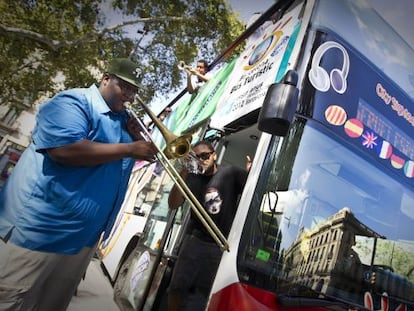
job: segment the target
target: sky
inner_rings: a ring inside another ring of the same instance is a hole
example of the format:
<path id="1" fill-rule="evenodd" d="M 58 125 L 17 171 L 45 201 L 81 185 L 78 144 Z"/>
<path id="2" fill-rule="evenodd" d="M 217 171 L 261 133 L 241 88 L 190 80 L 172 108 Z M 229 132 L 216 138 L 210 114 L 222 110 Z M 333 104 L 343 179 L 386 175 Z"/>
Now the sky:
<path id="1" fill-rule="evenodd" d="M 254 13 L 262 13 L 264 12 L 272 6 L 275 2 L 274 0 L 228 0 L 233 10 L 239 13 L 241 19 L 247 23 L 247 22 Z"/>

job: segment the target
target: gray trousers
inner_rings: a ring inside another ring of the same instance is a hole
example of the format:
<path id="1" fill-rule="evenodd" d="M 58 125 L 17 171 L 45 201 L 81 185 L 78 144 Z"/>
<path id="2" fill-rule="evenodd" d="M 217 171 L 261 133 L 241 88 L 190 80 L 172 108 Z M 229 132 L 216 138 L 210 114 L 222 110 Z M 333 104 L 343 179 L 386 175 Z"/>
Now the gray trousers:
<path id="1" fill-rule="evenodd" d="M 10 243 L 5 243 L 0 238 L 0 310 L 5 311 L 33 311 L 37 310 L 42 311 L 55 311 L 66 310 L 77 287 L 94 253 L 95 248 L 83 248 L 77 255 L 70 255 L 50 253 L 29 250 Z"/>

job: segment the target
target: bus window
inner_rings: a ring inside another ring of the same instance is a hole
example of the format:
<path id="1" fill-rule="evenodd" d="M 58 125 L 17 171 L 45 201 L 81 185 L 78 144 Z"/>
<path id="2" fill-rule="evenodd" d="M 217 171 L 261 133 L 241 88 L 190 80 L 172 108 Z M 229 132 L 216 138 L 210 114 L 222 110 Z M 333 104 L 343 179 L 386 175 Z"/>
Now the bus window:
<path id="1" fill-rule="evenodd" d="M 311 120 L 302 123 L 297 120 L 293 130 L 301 132 L 300 139 L 283 142 L 282 153 L 291 155 L 288 161 L 269 161 L 270 165 L 261 169 L 271 177 L 263 186 L 260 182 L 243 231 L 237 261 L 240 280 L 245 283 L 281 294 L 311 296 L 321 293 L 363 305 L 363 292 L 381 293 L 385 292 L 397 302 L 414 299 L 414 242 L 412 238 L 412 228 L 414 224 L 414 214 L 412 210 L 414 194 L 412 187 L 384 171 L 371 161 L 341 145 L 341 141 L 330 138 L 324 127 Z"/>

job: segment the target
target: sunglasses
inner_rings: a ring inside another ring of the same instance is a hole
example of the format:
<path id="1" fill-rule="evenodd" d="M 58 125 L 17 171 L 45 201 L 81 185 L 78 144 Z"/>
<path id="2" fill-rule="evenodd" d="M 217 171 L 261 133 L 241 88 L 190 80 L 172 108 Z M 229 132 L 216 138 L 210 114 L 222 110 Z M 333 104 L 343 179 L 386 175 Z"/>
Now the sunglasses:
<path id="1" fill-rule="evenodd" d="M 209 152 L 203 152 L 199 154 L 195 154 L 196 157 L 202 160 L 208 160 L 213 153 L 213 151 Z"/>

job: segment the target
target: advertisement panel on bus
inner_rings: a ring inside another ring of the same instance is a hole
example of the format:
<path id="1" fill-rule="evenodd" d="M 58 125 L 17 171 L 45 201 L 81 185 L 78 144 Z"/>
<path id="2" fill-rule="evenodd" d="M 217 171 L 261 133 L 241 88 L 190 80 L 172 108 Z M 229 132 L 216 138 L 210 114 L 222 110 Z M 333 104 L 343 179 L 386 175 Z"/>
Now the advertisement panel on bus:
<path id="1" fill-rule="evenodd" d="M 287 66 L 301 26 L 300 14 L 302 9 L 302 5 L 298 5 L 281 19 L 275 23 L 271 21 L 265 23 L 258 28 L 247 40 L 245 49 L 238 58 L 225 90 L 211 119 L 211 127 L 221 129 L 261 107 L 267 91 L 270 85 L 275 82 L 279 82 L 285 73 Z"/>

